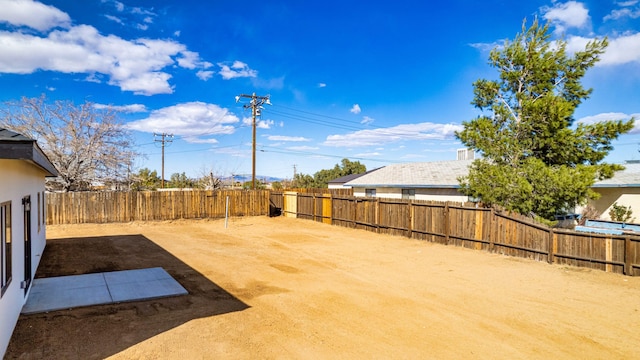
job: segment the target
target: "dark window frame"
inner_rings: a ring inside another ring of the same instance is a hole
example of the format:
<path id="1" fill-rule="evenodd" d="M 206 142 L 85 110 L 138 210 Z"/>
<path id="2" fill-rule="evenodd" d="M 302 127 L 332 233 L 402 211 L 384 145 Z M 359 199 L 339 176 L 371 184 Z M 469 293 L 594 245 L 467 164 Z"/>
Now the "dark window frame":
<path id="1" fill-rule="evenodd" d="M 12 226 L 11 201 L 0 203 L 0 297 L 2 297 L 11 283 L 12 277 L 12 247 L 13 243 L 12 234 Z"/>
<path id="2" fill-rule="evenodd" d="M 415 199 L 416 194 L 415 189 L 402 189 L 402 199 L 416 200 Z"/>

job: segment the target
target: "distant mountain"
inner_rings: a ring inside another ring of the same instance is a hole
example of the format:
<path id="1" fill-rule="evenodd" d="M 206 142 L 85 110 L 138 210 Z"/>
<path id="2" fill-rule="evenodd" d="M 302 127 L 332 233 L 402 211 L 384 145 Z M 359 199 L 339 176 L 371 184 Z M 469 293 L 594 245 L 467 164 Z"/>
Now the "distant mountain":
<path id="1" fill-rule="evenodd" d="M 223 177 L 220 179 L 224 182 L 231 182 L 231 181 L 243 183 L 252 180 L 252 178 L 251 174 L 247 175 L 245 174 L 241 174 L 243 175 L 235 175 L 231 176 Z M 284 180 L 281 178 L 268 176 L 256 175 L 256 181 L 267 182 L 265 183 L 270 183 Z"/>

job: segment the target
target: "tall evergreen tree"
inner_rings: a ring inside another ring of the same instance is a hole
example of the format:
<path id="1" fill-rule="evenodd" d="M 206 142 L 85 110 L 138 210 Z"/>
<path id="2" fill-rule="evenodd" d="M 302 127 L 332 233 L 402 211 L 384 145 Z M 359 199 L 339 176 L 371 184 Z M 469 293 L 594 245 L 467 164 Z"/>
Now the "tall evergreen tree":
<path id="1" fill-rule="evenodd" d="M 597 196 L 590 188 L 596 180 L 612 177 L 622 166 L 602 162 L 612 148 L 611 141 L 633 128 L 633 119 L 627 121 L 613 120 L 589 124 L 580 123 L 574 126 L 573 112 L 593 91 L 582 86 L 581 81 L 587 70 L 596 63 L 608 44 L 606 39 L 590 41 L 583 50 L 568 55 L 566 41 L 550 41 L 548 25 L 540 25 L 536 19 L 528 29 L 523 21 L 522 31 L 515 39 L 490 52 L 489 64 L 500 72 L 499 80 L 479 79 L 474 84 L 474 106 L 488 114 L 463 123 L 464 129 L 455 134 L 462 143 L 482 154 L 483 158 L 474 161 L 468 176 L 460 179 L 462 192 L 480 198 L 487 204 L 496 204 L 511 210 L 526 214 L 532 212 L 544 218 L 551 219 L 557 214 Z"/>

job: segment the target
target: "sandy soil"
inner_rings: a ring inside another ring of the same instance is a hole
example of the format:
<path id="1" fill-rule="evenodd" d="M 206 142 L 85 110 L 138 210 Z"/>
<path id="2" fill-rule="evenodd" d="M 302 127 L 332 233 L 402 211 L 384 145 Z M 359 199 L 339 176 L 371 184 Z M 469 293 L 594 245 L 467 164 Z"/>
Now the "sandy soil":
<path id="1" fill-rule="evenodd" d="M 162 266 L 191 293 L 187 296 L 73 309 L 21 317 L 5 357 L 27 359 L 113 359 L 306 358 L 380 358 L 603 359 L 640 359 L 640 278 L 560 266 L 475 251 L 286 218 L 251 217 L 232 219 L 226 229 L 223 220 L 207 220 L 47 227 L 49 241 L 36 277 L 43 277 Z"/>

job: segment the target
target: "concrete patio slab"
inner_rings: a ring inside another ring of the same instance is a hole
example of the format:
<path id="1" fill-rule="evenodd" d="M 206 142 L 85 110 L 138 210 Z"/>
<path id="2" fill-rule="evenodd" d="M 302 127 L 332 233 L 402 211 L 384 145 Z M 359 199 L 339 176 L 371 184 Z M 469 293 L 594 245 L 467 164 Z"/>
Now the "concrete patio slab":
<path id="1" fill-rule="evenodd" d="M 132 301 L 136 301 L 188 294 L 186 290 L 161 267 L 80 275 L 35 279 L 28 300 L 22 310 L 22 314 L 31 314 L 72 308 L 77 307 Z"/>

